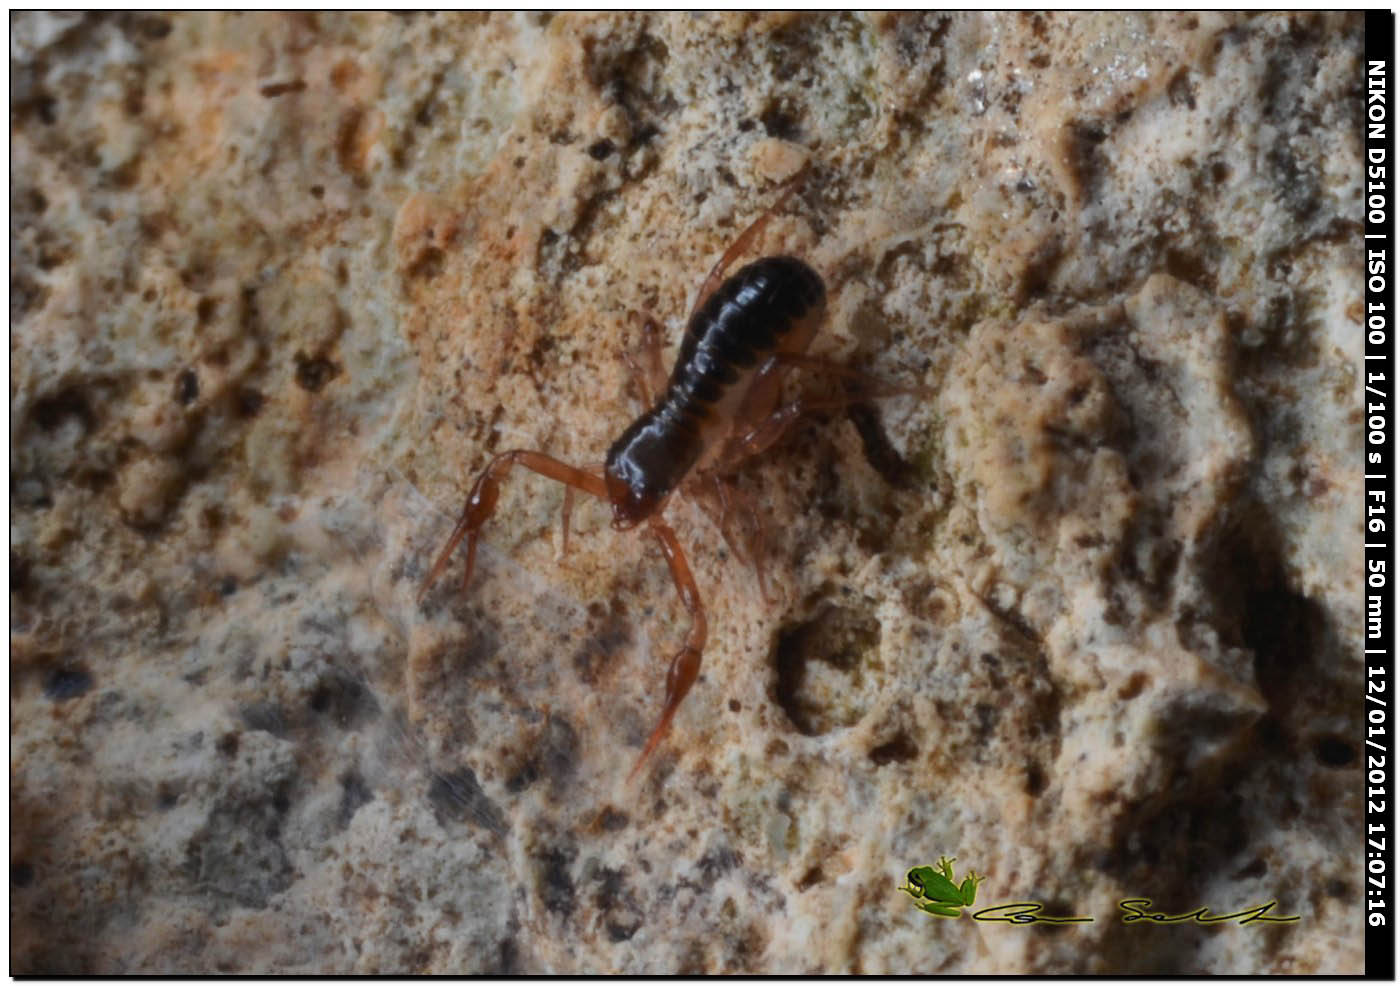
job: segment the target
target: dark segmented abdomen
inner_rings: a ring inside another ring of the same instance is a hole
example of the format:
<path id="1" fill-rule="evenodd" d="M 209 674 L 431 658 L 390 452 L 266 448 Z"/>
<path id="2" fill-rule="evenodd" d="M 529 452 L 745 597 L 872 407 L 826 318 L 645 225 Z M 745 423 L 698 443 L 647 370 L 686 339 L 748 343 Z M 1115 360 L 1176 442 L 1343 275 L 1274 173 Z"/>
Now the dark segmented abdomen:
<path id="1" fill-rule="evenodd" d="M 810 316 L 825 303 L 825 287 L 819 275 L 800 259 L 782 256 L 765 258 L 745 266 L 727 280 L 698 309 L 688 325 L 664 396 L 625 431 L 608 452 L 606 471 L 628 486 L 640 513 L 675 489 L 710 447 L 727 434 L 730 421 L 763 359 L 782 349 L 785 339 L 800 325 L 811 331 Z"/>
<path id="2" fill-rule="evenodd" d="M 825 287 L 820 277 L 805 262 L 788 256 L 767 257 L 745 266 L 717 288 L 689 321 L 666 392 L 656 409 L 659 416 L 671 423 L 679 460 L 685 462 L 674 479 L 677 483 L 719 435 L 727 431 L 729 422 L 760 363 L 779 349 L 785 337 L 815 308 L 825 303 Z"/>
<path id="3" fill-rule="evenodd" d="M 747 265 L 723 283 L 697 311 L 687 327 L 668 386 L 668 397 L 693 398 L 710 404 L 719 400 L 726 386 L 735 383 L 741 374 L 777 349 L 783 337 L 812 309 L 825 301 L 825 287 L 819 275 L 803 261 L 790 257 L 768 257 Z"/>

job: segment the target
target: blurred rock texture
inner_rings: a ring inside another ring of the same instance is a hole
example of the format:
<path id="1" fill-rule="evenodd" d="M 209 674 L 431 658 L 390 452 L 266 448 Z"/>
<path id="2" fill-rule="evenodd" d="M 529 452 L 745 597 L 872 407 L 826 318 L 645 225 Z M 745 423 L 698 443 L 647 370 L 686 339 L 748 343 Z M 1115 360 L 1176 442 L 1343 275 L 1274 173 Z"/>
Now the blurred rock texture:
<path id="1" fill-rule="evenodd" d="M 10 246 L 11 972 L 368 972 L 1355 973 L 1361 971 L 1361 15 L 1059 14 L 541 16 L 12 14 Z M 521 471 L 509 481 L 465 597 L 458 563 L 420 606 L 416 594 L 477 470 L 511 446 L 594 464 L 639 406 L 623 354 L 637 350 L 636 313 L 660 318 L 671 354 L 698 284 L 721 250 L 805 167 L 762 247 L 803 257 L 827 278 L 832 314 L 813 352 L 929 391 L 812 417 L 735 480 L 767 519 L 772 605 L 693 497 L 669 508 L 710 610 L 705 667 L 666 744 L 631 788 L 623 781 L 660 707 L 665 666 L 687 623 L 654 542 L 611 531 L 603 506 L 579 502 L 568 555 L 560 555 L 561 487 Z M 946 855 L 986 876 L 978 904 L 1030 899 L 1095 922 L 1056 930 L 932 919 L 896 890 L 906 870 Z M 1227 911 L 1274 901 L 1296 924 L 1146 927 L 1118 920 L 1122 897 L 1149 897 L 1161 911 Z"/>

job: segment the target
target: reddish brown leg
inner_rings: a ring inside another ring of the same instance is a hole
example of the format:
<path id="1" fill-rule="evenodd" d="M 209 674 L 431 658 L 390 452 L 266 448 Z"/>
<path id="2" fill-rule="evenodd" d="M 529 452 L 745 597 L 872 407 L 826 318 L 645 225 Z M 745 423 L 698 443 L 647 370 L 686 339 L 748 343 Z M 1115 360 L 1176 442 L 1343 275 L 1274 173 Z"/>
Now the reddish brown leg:
<path id="1" fill-rule="evenodd" d="M 748 427 L 730 439 L 714 467 L 720 471 L 728 471 L 747 459 L 768 449 L 806 412 L 840 409 L 869 399 L 914 394 L 932 396 L 933 390 L 918 386 L 895 386 L 839 363 L 798 353 L 776 353 L 760 372 L 762 377 L 751 389 L 754 400 L 746 402 L 738 418 L 740 427 Z M 828 397 L 800 397 L 765 414 L 757 410 L 764 400 L 773 399 L 759 392 L 761 387 L 768 388 L 767 394 L 776 394 L 782 371 L 790 366 L 831 373 L 861 385 L 857 391 Z"/>
<path id="2" fill-rule="evenodd" d="M 628 777 L 630 782 L 667 733 L 676 712 L 698 676 L 703 649 L 707 638 L 706 617 L 695 582 L 681 547 L 672 529 L 659 518 L 653 518 L 650 523 L 651 532 L 657 539 L 666 558 L 679 595 L 692 620 L 685 643 L 672 660 L 668 671 L 664 706 L 660 717 Z"/>
<path id="3" fill-rule="evenodd" d="M 562 528 L 561 555 L 567 555 L 569 543 L 570 529 L 570 522 L 573 505 L 574 485 L 566 484 L 564 494 L 562 510 Z M 603 467 L 601 464 L 582 471 L 598 476 L 602 474 Z"/>
<path id="4" fill-rule="evenodd" d="M 771 606 L 774 601 L 768 590 L 765 565 L 766 549 L 766 537 L 762 519 L 750 496 L 736 487 L 730 491 L 741 503 L 744 516 L 745 536 L 749 560 L 754 568 L 761 596 L 765 604 Z"/>
<path id="5" fill-rule="evenodd" d="M 561 555 L 567 555 L 570 529 L 570 521 L 573 504 L 574 487 L 566 485 L 564 493 L 562 512 L 562 524 Z"/>
<path id="6" fill-rule="evenodd" d="M 655 401 L 665 390 L 668 378 L 662 360 L 662 338 L 661 329 L 655 319 L 648 317 L 642 322 L 642 345 L 645 361 L 644 365 L 650 377 L 652 394 L 651 402 Z"/>
<path id="7" fill-rule="evenodd" d="M 707 474 L 719 510 L 718 517 L 712 517 L 720 531 L 727 545 L 736 558 L 747 561 L 754 568 L 762 597 L 767 606 L 774 602 L 768 591 L 765 565 L 766 541 L 762 521 L 751 497 L 737 487 L 732 485 L 717 472 L 711 472 Z M 730 521 L 737 513 L 731 506 L 731 496 L 739 501 L 743 516 L 741 523 L 744 548 L 740 548 L 730 530 Z"/>
<path id="8" fill-rule="evenodd" d="M 641 321 L 640 340 L 644 362 L 639 364 L 631 353 L 623 352 L 623 358 L 628 366 L 638 390 L 639 396 L 645 406 L 650 407 L 664 390 L 667 380 L 661 357 L 661 334 L 659 324 L 649 316 L 643 319 L 633 313 L 629 317 L 632 322 Z"/>
<path id="9" fill-rule="evenodd" d="M 786 181 L 777 200 L 738 236 L 716 263 L 701 286 L 690 315 L 691 319 L 722 281 L 725 272 L 738 256 L 748 249 L 770 220 L 791 194 L 802 175 L 800 172 Z"/>
<path id="10" fill-rule="evenodd" d="M 607 494 L 602 478 L 589 472 L 566 465 L 540 452 L 524 450 L 514 450 L 496 456 L 476 481 L 466 501 L 462 515 L 432 567 L 419 595 L 420 602 L 446 568 L 455 549 L 465 538 L 467 545 L 467 554 L 461 589 L 466 589 L 473 571 L 478 532 L 494 512 L 499 496 L 499 484 L 513 466 L 519 464 L 539 474 L 566 484 L 566 501 L 570 490 L 577 489 L 606 500 Z M 572 502 L 566 502 L 565 521 L 566 533 L 568 512 Z"/>
<path id="11" fill-rule="evenodd" d="M 778 408 L 745 433 L 730 439 L 716 465 L 717 469 L 729 470 L 746 460 L 765 451 L 779 440 L 789 427 L 807 413 L 819 411 L 840 409 L 864 399 L 864 395 L 850 397 L 814 398 L 802 397 Z"/>
<path id="12" fill-rule="evenodd" d="M 728 526 L 730 511 L 727 489 L 728 485 L 718 473 L 710 472 L 708 476 L 719 512 L 717 517 L 712 517 L 731 552 L 737 557 L 742 557 L 742 554 L 732 538 Z"/>

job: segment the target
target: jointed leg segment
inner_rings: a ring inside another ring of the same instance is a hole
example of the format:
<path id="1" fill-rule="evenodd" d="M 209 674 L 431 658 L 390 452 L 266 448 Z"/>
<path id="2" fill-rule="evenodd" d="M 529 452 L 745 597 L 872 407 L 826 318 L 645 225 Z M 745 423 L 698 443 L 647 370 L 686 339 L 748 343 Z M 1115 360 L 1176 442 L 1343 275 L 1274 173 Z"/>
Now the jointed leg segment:
<path id="1" fill-rule="evenodd" d="M 670 664 L 667 677 L 665 701 L 661 715 L 628 777 L 630 782 L 667 733 L 677 709 L 697 679 L 707 635 L 707 621 L 695 582 L 682 549 L 672 529 L 658 517 L 650 521 L 651 532 L 657 539 L 666 558 L 679 595 L 691 617 L 692 623 L 685 642 Z"/>
<path id="2" fill-rule="evenodd" d="M 754 567 L 761 595 L 765 604 L 772 604 L 773 599 L 768 590 L 765 565 L 766 543 L 764 527 L 752 497 L 732 484 L 716 470 L 704 474 L 710 485 L 708 492 L 712 492 L 719 513 L 711 518 L 719 529 L 724 541 L 736 558 L 746 561 Z M 731 531 L 731 519 L 739 526 L 743 544 L 742 550 Z M 738 501 L 739 511 L 734 510 L 730 499 Z"/>
<path id="3" fill-rule="evenodd" d="M 755 414 L 746 408 L 747 420 L 741 417 L 741 429 L 729 440 L 715 468 L 725 472 L 748 459 L 765 451 L 779 440 L 789 427 L 807 413 L 828 410 L 838 410 L 869 399 L 913 394 L 930 396 L 933 392 L 924 387 L 891 385 L 861 371 L 827 360 L 798 353 L 777 353 L 772 358 L 773 369 L 764 371 L 779 375 L 785 367 L 795 367 L 834 374 L 856 383 L 859 389 L 833 396 L 801 396 L 764 414 Z"/>
<path id="4" fill-rule="evenodd" d="M 570 466 L 539 452 L 524 450 L 515 450 L 498 455 L 476 481 L 468 497 L 461 516 L 448 541 L 438 556 L 420 592 L 420 601 L 446 568 L 455 549 L 465 538 L 467 545 L 467 556 L 461 586 L 465 590 L 473 571 L 478 532 L 494 512 L 499 496 L 500 483 L 513 466 L 519 464 L 537 473 L 565 484 L 567 488 L 564 513 L 564 526 L 566 543 L 572 490 L 577 489 L 606 500 L 606 489 L 601 476 Z"/>
<path id="5" fill-rule="evenodd" d="M 690 320 L 722 281 L 725 273 L 737 257 L 750 247 L 776 212 L 790 196 L 802 174 L 787 179 L 779 196 L 772 205 L 746 228 L 733 242 L 715 264 L 702 284 L 690 315 Z"/>
<path id="6" fill-rule="evenodd" d="M 570 466 L 537 451 L 513 450 L 496 456 L 474 484 L 459 520 L 431 569 L 420 592 L 420 601 L 445 570 L 455 549 L 465 540 L 468 552 L 461 586 L 465 589 L 473 572 L 476 544 L 480 530 L 493 514 L 499 498 L 500 484 L 512 467 L 518 465 L 565 484 L 564 532 L 566 540 L 574 490 L 579 490 L 605 500 L 609 499 L 603 479 L 594 472 Z M 648 527 L 661 546 L 679 595 L 692 621 L 684 643 L 669 665 L 663 711 L 630 775 L 630 780 L 664 738 L 678 708 L 697 679 L 707 635 L 707 621 L 696 583 L 674 531 L 662 520 L 654 517 Z"/>
<path id="7" fill-rule="evenodd" d="M 667 380 L 661 356 L 661 330 L 655 319 L 649 316 L 644 318 L 633 313 L 630 320 L 641 322 L 640 339 L 644 362 L 639 364 L 631 353 L 624 352 L 623 357 L 632 374 L 643 404 L 648 407 L 652 406 L 665 389 Z"/>

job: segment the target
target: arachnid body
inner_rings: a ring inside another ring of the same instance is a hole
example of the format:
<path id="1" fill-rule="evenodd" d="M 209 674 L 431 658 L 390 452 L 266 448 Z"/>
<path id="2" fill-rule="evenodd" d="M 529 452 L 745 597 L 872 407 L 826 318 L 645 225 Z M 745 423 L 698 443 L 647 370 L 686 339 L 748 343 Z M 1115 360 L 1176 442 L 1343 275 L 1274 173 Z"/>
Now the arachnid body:
<path id="1" fill-rule="evenodd" d="M 692 573 L 673 529 L 661 518 L 669 498 L 687 478 L 696 476 L 713 484 L 721 506 L 721 529 L 728 542 L 729 490 L 719 477 L 738 463 L 769 448 L 803 412 L 845 406 L 851 399 L 841 395 L 779 403 L 784 375 L 794 366 L 831 371 L 862 380 L 862 374 L 804 355 L 825 315 L 826 293 L 822 278 L 801 259 L 775 255 L 751 262 L 725 281 L 724 273 L 757 236 L 787 194 L 750 225 L 723 254 L 700 287 L 673 370 L 663 387 L 657 324 L 647 319 L 643 337 L 648 361 L 645 371 L 629 360 L 649 407 L 611 445 L 601 472 L 572 467 L 538 451 L 515 450 L 496 455 L 474 484 L 457 524 L 425 580 L 424 595 L 443 572 L 461 541 L 467 542 L 463 589 L 471 579 L 479 531 L 495 510 L 501 481 L 516 464 L 565 484 L 564 543 L 566 548 L 573 491 L 578 489 L 610 503 L 615 530 L 627 530 L 643 524 L 658 541 L 682 601 L 693 620 L 684 643 L 669 665 L 663 711 L 629 777 L 635 774 L 668 731 L 674 715 L 697 678 L 707 634 L 706 616 Z M 748 551 L 766 598 L 761 556 L 761 526 L 748 508 Z"/>

